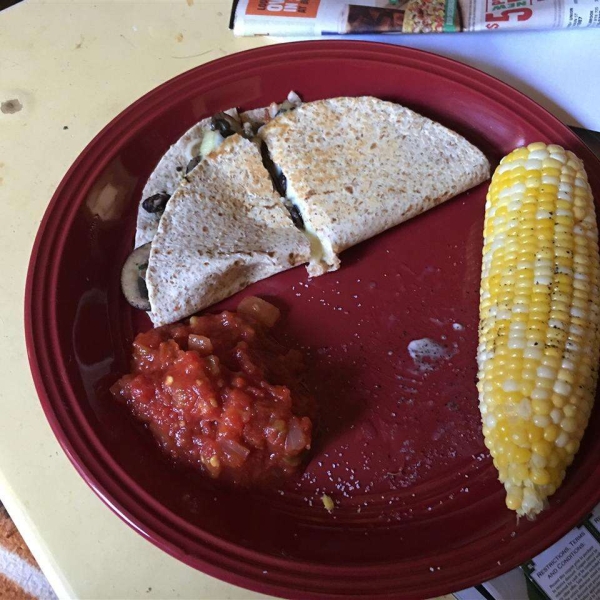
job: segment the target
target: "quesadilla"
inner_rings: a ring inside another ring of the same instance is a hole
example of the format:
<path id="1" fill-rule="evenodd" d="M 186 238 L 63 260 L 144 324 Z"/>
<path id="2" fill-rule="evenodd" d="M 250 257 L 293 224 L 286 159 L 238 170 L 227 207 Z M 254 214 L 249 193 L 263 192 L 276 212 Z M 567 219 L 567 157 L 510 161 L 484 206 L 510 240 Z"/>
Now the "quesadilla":
<path id="1" fill-rule="evenodd" d="M 168 202 L 158 198 L 152 222 L 143 215 L 139 217 L 136 244 L 145 241 L 129 258 L 122 276 L 123 291 L 131 304 L 148 311 L 155 326 L 179 320 L 236 293 L 248 285 L 299 264 L 308 263 L 308 274 L 315 276 L 340 268 L 339 252 L 431 208 L 489 178 L 489 164 L 484 155 L 464 138 L 435 122 L 401 106 L 370 97 L 328 99 L 301 105 L 298 97 L 291 92 L 288 101 L 239 115 L 233 110 L 202 121 L 184 135 L 166 154 L 146 185 L 147 193 L 166 188 Z M 140 204 L 152 204 L 150 195 Z"/>
<path id="2" fill-rule="evenodd" d="M 308 268 L 309 274 L 314 276 L 340 268 L 339 254 L 343 250 L 413 217 L 475 186 L 489 178 L 490 166 L 483 153 L 461 136 L 439 124 L 397 104 L 370 97 L 342 97 L 307 103 L 274 119 L 259 130 L 259 135 L 267 145 L 272 160 L 286 180 L 286 202 L 311 242 L 311 259 Z"/>
<path id="3" fill-rule="evenodd" d="M 239 114 L 235 107 L 200 121 L 183 134 L 169 149 L 161 159 L 150 176 L 143 190 L 138 209 L 135 242 L 135 248 L 152 241 L 157 230 L 160 219 L 171 196 L 181 184 L 185 184 L 187 176 L 199 162 L 222 143 L 225 138 L 236 133 L 242 134 L 249 138 L 253 137 L 258 128 L 277 115 L 300 105 L 302 100 L 292 90 L 281 104 L 273 103 L 268 107 L 253 109 Z"/>
<path id="4" fill-rule="evenodd" d="M 151 309 L 150 316 L 156 326 L 179 320 L 234 294 L 250 284 L 309 260 L 310 250 L 307 239 L 294 225 L 263 164 L 259 146 L 235 133 L 215 149 L 189 174 L 187 183 L 176 190 L 166 206 L 152 243 L 145 277 Z"/>

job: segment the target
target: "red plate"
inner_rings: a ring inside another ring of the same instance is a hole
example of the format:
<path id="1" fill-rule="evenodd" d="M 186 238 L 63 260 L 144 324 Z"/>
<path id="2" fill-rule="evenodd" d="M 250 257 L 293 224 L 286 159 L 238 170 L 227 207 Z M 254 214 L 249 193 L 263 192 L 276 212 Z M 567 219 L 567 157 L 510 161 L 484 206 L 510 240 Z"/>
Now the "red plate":
<path id="1" fill-rule="evenodd" d="M 584 159 L 596 198 L 600 198 L 600 164 L 572 132 L 531 100 L 489 76 L 456 62 L 412 49 L 351 41 L 321 41 L 272 46 L 231 56 L 194 69 L 153 90 L 117 117 L 92 141 L 67 174 L 53 197 L 36 240 L 28 275 L 25 308 L 27 343 L 34 380 L 48 419 L 62 447 L 85 480 L 114 511 L 150 541 L 190 565 L 229 582 L 266 593 L 291 597 L 318 598 L 346 596 L 393 599 L 434 596 L 487 580 L 529 559 L 569 530 L 600 500 L 600 411 L 595 411 L 577 459 L 550 507 L 535 522 L 519 521 L 504 505 L 504 494 L 482 440 L 475 385 L 479 279 L 485 185 L 343 254 L 341 271 L 309 281 L 300 267 L 250 287 L 246 292 L 272 298 L 286 313 L 280 334 L 318 358 L 313 378 L 323 416 L 311 461 L 303 477 L 274 493 L 227 493 L 202 477 L 170 465 L 156 449 L 150 434 L 132 421 L 106 390 L 126 370 L 139 314 L 127 306 L 119 290 L 119 270 L 132 245 L 136 208 L 144 182 L 167 147 L 197 120 L 229 106 L 252 108 L 283 99 L 291 88 L 307 100 L 343 95 L 369 94 L 401 103 L 460 132 L 496 161 L 518 145 L 540 140 L 562 144 Z M 411 339 L 430 338 L 447 347 L 448 357 L 430 370 L 418 370 L 406 350 Z M 319 496 L 327 492 L 337 504 L 332 516 L 325 511 Z"/>

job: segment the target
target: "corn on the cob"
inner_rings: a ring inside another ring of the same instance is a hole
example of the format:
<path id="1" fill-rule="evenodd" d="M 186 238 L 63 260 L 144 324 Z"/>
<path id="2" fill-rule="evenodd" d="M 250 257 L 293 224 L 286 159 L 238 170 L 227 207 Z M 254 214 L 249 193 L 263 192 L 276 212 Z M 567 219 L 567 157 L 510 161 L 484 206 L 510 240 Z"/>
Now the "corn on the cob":
<path id="1" fill-rule="evenodd" d="M 506 491 L 506 505 L 520 514 L 532 518 L 544 508 L 547 499 L 560 485 L 578 449 L 594 402 L 600 345 L 599 329 L 600 315 L 599 299 L 600 265 L 598 250 L 598 232 L 592 194 L 582 162 L 572 153 L 558 146 L 537 143 L 515 150 L 503 159 L 493 176 L 487 198 L 485 215 L 478 356 L 478 392 L 485 441 Z"/>

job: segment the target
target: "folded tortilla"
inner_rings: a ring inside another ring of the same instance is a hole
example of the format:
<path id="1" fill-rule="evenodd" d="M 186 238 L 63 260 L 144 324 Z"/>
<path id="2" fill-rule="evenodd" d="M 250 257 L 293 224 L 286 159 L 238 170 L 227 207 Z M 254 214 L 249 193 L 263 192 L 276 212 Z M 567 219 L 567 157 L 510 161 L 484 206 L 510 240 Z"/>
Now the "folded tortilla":
<path id="1" fill-rule="evenodd" d="M 144 200 L 156 194 L 165 193 L 171 196 L 181 184 L 185 184 L 186 169 L 190 161 L 198 155 L 204 136 L 210 131 L 211 119 L 210 117 L 200 121 L 183 134 L 169 149 L 161 159 L 145 184 L 139 204 L 137 217 L 135 241 L 135 248 L 152 241 L 156 232 L 163 213 L 152 213 L 145 210 L 142 205 Z M 239 116 L 243 124 L 247 122 L 256 128 L 265 123 L 270 119 L 268 107 L 243 112 Z M 224 112 L 232 116 L 237 115 L 236 109 L 230 109 Z"/>
<path id="2" fill-rule="evenodd" d="M 300 213 L 312 248 L 309 274 L 318 275 L 339 268 L 340 262 L 338 255 L 343 250 L 413 217 L 475 186 L 489 178 L 490 166 L 483 153 L 465 139 L 449 129 L 402 106 L 370 97 L 342 97 L 306 103 L 295 110 L 280 115 L 261 128 L 259 135 L 267 144 L 271 158 L 287 179 L 287 199 Z"/>
<path id="3" fill-rule="evenodd" d="M 229 137 L 188 175 L 188 183 L 179 187 L 169 200 L 152 243 L 146 276 L 146 281 L 151 308 L 150 316 L 155 326 L 177 321 L 234 294 L 254 282 L 308 261 L 311 252 L 307 239 L 294 225 L 278 194 L 274 192 L 271 179 L 263 164 L 259 146 L 236 134 Z"/>

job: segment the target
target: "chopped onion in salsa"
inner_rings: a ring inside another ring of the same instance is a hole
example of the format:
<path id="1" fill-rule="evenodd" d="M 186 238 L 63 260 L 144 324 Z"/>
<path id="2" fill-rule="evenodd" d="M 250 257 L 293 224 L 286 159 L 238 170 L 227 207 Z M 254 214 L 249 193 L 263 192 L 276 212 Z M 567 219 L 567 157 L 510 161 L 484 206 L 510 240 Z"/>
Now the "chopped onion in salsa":
<path id="1" fill-rule="evenodd" d="M 192 317 L 184 322 L 152 329 L 137 336 L 133 345 L 132 370 L 112 386 L 111 393 L 126 404 L 135 417 L 146 424 L 164 451 L 177 461 L 200 469 L 212 476 L 243 484 L 263 481 L 271 475 L 291 474 L 297 469 L 311 444 L 313 402 L 302 389 L 303 357 L 299 351 L 285 349 L 267 333 L 279 316 L 278 309 L 261 299 L 249 297 L 241 302 L 238 310 Z"/>

